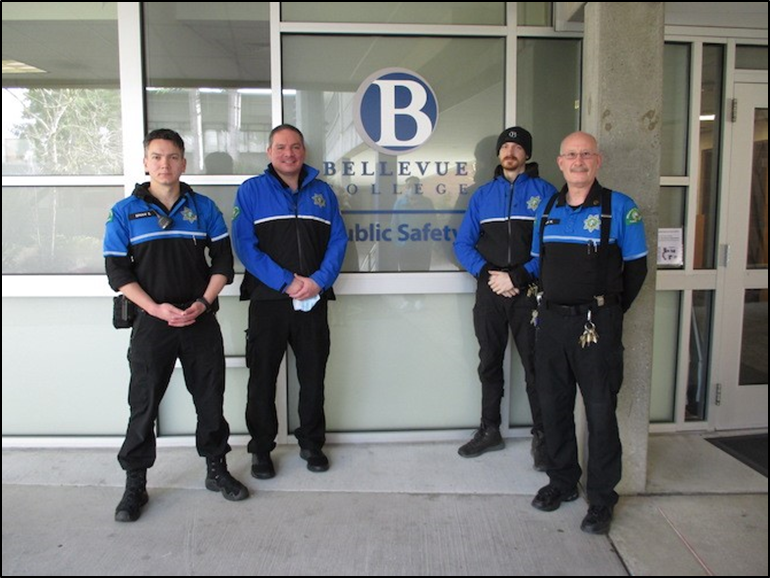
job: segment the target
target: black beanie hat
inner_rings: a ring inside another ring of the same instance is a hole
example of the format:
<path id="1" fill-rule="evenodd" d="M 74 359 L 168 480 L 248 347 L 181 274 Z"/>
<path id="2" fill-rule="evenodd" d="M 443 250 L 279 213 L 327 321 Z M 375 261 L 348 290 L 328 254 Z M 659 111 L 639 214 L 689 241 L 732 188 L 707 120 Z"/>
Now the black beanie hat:
<path id="1" fill-rule="evenodd" d="M 498 136 L 496 151 L 498 155 L 501 148 L 506 142 L 513 142 L 519 144 L 524 150 L 528 159 L 530 159 L 532 155 L 532 136 L 527 130 L 521 127 L 515 126 L 506 129 Z"/>

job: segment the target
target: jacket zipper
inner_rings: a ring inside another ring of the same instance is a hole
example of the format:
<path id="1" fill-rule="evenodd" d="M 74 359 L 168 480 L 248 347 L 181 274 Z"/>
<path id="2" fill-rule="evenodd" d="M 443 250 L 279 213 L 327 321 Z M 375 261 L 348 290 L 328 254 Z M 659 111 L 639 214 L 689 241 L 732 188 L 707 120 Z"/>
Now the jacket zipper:
<path id="1" fill-rule="evenodd" d="M 299 214 L 299 200 L 301 184 L 296 194 L 292 193 L 294 199 L 295 217 L 295 229 L 297 240 L 298 252 L 300 271 L 301 275 L 305 275 L 304 259 L 303 255 L 300 231 Z"/>
<path id="2" fill-rule="evenodd" d="M 508 205 L 506 217 L 507 223 L 507 267 L 510 268 L 512 259 L 511 248 L 512 231 L 511 210 L 513 200 L 514 186 L 514 182 L 510 182 L 509 192 Z"/>

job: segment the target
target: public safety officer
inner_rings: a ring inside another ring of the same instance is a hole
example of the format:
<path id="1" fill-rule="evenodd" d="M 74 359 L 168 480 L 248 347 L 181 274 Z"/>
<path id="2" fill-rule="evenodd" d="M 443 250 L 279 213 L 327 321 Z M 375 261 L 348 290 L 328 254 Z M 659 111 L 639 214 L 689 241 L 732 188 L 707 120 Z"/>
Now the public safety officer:
<path id="1" fill-rule="evenodd" d="M 589 509 L 580 527 L 583 531 L 596 534 L 608 533 L 618 496 L 614 489 L 621 479 L 621 446 L 616 415 L 617 395 L 623 379 L 622 317 L 639 293 L 647 273 L 647 249 L 642 219 L 637 205 L 625 194 L 603 188 L 595 178 L 603 162 L 594 136 L 579 131 L 564 138 L 557 162 L 567 184 L 551 202 L 542 204 L 536 214 L 532 253 L 536 257 L 543 291 L 537 316 L 536 369 L 549 463 L 549 484 L 539 490 L 532 502 L 534 508 L 553 512 L 561 503 L 578 498 L 577 485 L 582 473 L 579 465 L 574 420 L 576 382 L 582 391 L 588 427 L 588 470 L 586 487 Z"/>
<path id="2" fill-rule="evenodd" d="M 324 450 L 326 427 L 324 405 L 325 374 L 330 348 L 330 334 L 328 320 L 328 301 L 335 298 L 332 286 L 340 272 L 347 244 L 347 235 L 336 197 L 329 185 L 317 178 L 318 170 L 305 164 L 306 152 L 304 136 L 296 127 L 284 123 L 271 130 L 267 152 L 270 162 L 263 174 L 246 180 L 239 188 L 236 197 L 232 224 L 235 249 L 246 269 L 241 289 L 241 300 L 250 300 L 248 328 L 247 363 L 250 369 L 246 421 L 251 438 L 247 449 L 252 455 L 252 476 L 259 479 L 271 479 L 276 473 L 270 453 L 276 446 L 278 419 L 275 404 L 276 382 L 281 361 L 289 344 L 295 354 L 298 379 L 300 384 L 299 407 L 300 426 L 294 431 L 300 447 L 300 455 L 311 472 L 324 472 L 331 466 Z"/>
<path id="3" fill-rule="evenodd" d="M 465 269 L 477 278 L 476 300 L 473 312 L 474 327 L 479 346 L 479 362 L 478 372 L 482 388 L 481 422 L 471 439 L 457 451 L 462 457 L 476 457 L 488 451 L 503 449 L 504 442 L 499 430 L 501 423 L 501 402 L 504 390 L 503 360 L 510 330 L 513 335 L 524 369 L 527 394 L 533 421 L 532 453 L 536 470 L 546 469 L 543 441 L 543 427 L 535 383 L 534 350 L 535 331 L 530 319 L 535 305 L 534 296 L 528 288 L 534 280 L 534 260 L 530 255 L 535 210 L 557 192 L 551 184 L 528 172 L 526 162 L 532 156 L 532 135 L 522 127 L 510 127 L 500 134 L 497 141 L 497 151 L 500 163 L 494 179 L 479 188 L 472 196 L 454 245 L 456 256 Z"/>
<path id="4" fill-rule="evenodd" d="M 144 141 L 144 166 L 150 181 L 137 185 L 131 196 L 117 203 L 112 209 L 106 225 L 104 253 L 109 284 L 141 309 L 133 324 L 129 353 L 131 376 L 128 399 L 131 411 L 125 440 L 117 458 L 126 473 L 126 490 L 115 512 L 115 521 L 136 521 L 147 501 L 146 472 L 156 460 L 155 421 L 177 359 L 181 361 L 187 388 L 192 395 L 197 415 L 196 444 L 198 452 L 207 462 L 206 489 L 221 492 L 227 500 L 240 501 L 250 496 L 247 488 L 228 473 L 225 456 L 231 449 L 228 444 L 229 426 L 223 415 L 225 368 L 223 340 L 215 313 L 219 292 L 234 278 L 233 259 L 228 231 L 222 214 L 212 200 L 195 192 L 179 179 L 186 167 L 184 142 L 179 134 L 169 128 L 149 132 Z"/>

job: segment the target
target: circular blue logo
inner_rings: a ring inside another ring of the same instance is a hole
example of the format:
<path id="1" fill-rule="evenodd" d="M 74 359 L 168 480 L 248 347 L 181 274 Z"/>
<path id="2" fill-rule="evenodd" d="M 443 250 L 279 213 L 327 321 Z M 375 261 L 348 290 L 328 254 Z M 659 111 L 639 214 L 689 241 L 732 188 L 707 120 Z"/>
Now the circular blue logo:
<path id="1" fill-rule="evenodd" d="M 437 126 L 438 118 L 438 104 L 435 94 L 429 84 L 419 75 L 409 70 L 400 68 L 388 68 L 377 71 L 366 79 L 359 87 L 355 95 L 354 103 L 356 128 L 359 134 L 368 145 L 379 152 L 390 155 L 407 153 L 416 150 L 428 141 Z"/>

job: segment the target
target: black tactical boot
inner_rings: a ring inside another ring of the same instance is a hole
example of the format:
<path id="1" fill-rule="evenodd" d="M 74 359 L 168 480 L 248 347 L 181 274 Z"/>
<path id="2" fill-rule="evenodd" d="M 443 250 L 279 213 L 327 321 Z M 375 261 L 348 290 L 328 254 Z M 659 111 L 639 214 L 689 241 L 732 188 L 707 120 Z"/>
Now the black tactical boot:
<path id="1" fill-rule="evenodd" d="M 230 474 L 227 468 L 225 455 L 212 458 L 206 457 L 207 467 L 207 476 L 205 480 L 205 487 L 211 491 L 220 491 L 226 500 L 237 501 L 243 500 L 249 497 L 249 492 L 247 488 Z"/>
<path id="2" fill-rule="evenodd" d="M 544 433 L 541 431 L 534 431 L 531 444 L 531 454 L 533 458 L 533 466 L 536 471 L 546 471 L 548 466 L 548 459 L 545 444 Z"/>
<path id="3" fill-rule="evenodd" d="M 270 456 L 270 452 L 266 453 L 258 453 L 252 454 L 252 462 L 251 473 L 252 477 L 259 479 L 270 479 L 275 477 L 276 473 L 274 465 Z"/>
<path id="4" fill-rule="evenodd" d="M 499 431 L 499 427 L 489 426 L 482 424 L 474 434 L 471 440 L 458 449 L 458 454 L 463 457 L 469 458 L 479 456 L 488 451 L 492 451 L 501 450 L 505 447 L 505 443 Z"/>
<path id="5" fill-rule="evenodd" d="M 581 524 L 581 530 L 591 534 L 606 534 L 610 531 L 613 514 L 613 506 L 591 505 L 588 510 L 588 512 Z"/>
<path id="6" fill-rule="evenodd" d="M 126 470 L 126 485 L 124 493 L 121 500 L 115 510 L 115 521 L 122 522 L 131 522 L 135 521 L 140 517 L 141 511 L 141 507 L 147 504 L 149 498 L 146 489 L 146 469 Z"/>

